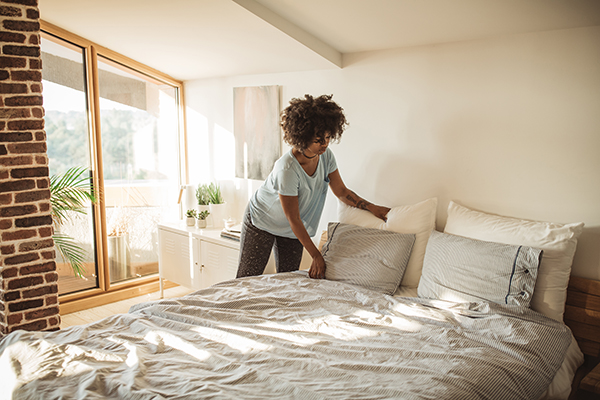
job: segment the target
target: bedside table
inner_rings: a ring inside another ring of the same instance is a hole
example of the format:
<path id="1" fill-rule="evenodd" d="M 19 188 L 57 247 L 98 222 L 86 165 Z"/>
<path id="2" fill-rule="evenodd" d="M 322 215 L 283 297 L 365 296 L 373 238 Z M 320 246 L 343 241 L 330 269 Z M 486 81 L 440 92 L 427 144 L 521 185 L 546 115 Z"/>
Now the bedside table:
<path id="1" fill-rule="evenodd" d="M 571 276 L 567 291 L 567 298 L 565 308 L 564 321 L 570 328 L 581 350 L 586 357 L 587 366 L 582 372 L 589 371 L 579 383 L 575 399 L 587 400 L 592 399 L 600 400 L 600 365 L 598 361 L 600 357 L 600 337 L 598 333 L 600 329 L 600 281 Z"/>
<path id="2" fill-rule="evenodd" d="M 600 363 L 594 367 L 581 381 L 579 387 L 581 390 L 597 395 L 600 399 Z M 590 398 L 596 398 L 595 396 Z"/>

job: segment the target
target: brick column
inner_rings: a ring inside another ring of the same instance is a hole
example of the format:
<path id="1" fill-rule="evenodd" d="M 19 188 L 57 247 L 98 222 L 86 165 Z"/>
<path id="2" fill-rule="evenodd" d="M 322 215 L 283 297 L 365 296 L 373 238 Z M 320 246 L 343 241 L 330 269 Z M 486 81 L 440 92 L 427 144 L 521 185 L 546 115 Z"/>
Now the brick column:
<path id="1" fill-rule="evenodd" d="M 0 240 L 0 332 L 7 333 L 20 329 L 29 330 L 59 330 L 58 288 L 50 204 L 49 176 L 42 93 L 42 82 L 38 0 L 0 0 Z"/>

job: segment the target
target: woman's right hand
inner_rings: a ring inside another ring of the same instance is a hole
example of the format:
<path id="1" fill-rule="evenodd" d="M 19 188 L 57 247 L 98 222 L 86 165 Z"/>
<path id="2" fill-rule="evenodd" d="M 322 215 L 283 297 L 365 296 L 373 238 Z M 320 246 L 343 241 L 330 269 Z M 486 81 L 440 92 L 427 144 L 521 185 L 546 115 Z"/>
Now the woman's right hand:
<path id="1" fill-rule="evenodd" d="M 385 222 L 387 222 L 387 215 L 391 210 L 391 208 L 384 206 L 373 205 L 373 206 L 368 208 L 371 212 L 372 214 L 381 219 Z"/>
<path id="2" fill-rule="evenodd" d="M 313 258 L 311 266 L 308 273 L 309 273 L 309 277 L 315 279 L 324 279 L 325 277 L 325 271 L 326 267 L 325 262 L 323 257 L 320 253 L 318 256 Z"/>

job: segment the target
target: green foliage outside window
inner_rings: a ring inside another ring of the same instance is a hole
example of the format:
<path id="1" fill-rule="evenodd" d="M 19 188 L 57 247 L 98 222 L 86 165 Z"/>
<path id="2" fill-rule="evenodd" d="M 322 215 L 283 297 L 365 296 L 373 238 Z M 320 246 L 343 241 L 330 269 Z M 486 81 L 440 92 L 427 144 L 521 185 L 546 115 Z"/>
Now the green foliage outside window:
<path id="1" fill-rule="evenodd" d="M 140 180 L 152 178 L 159 179 L 166 177 L 160 176 L 151 176 L 146 170 L 133 168 L 135 158 L 133 148 L 134 134 L 148 124 L 153 131 L 153 138 L 157 137 L 156 126 L 150 115 L 143 111 L 135 110 L 116 110 L 103 110 L 101 124 L 103 153 L 102 151 L 104 180 L 114 180 L 125 179 Z M 49 144 L 48 149 L 48 155 L 52 172 L 58 174 L 65 173 L 72 165 L 89 165 L 89 147 L 87 139 L 87 116 L 82 112 L 72 111 L 68 112 L 48 111 L 45 118 L 45 128 Z M 154 140 L 155 146 L 158 141 Z"/>

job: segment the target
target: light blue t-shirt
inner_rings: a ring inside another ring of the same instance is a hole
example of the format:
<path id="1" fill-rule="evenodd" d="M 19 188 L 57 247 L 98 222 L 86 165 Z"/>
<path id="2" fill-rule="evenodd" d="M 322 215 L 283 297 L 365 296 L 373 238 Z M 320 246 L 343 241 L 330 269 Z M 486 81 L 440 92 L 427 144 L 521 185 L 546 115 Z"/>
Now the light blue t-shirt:
<path id="1" fill-rule="evenodd" d="M 298 196 L 300 217 L 310 237 L 315 236 L 323 209 L 329 185 L 329 174 L 337 169 L 336 161 L 332 151 L 328 148 L 319 158 L 316 172 L 311 177 L 307 174 L 293 154 L 291 150 L 276 161 L 273 169 L 267 179 L 251 198 L 249 203 L 252 222 L 258 228 L 278 236 L 296 238 L 284 213 L 279 198 L 279 194 L 289 196 Z"/>

